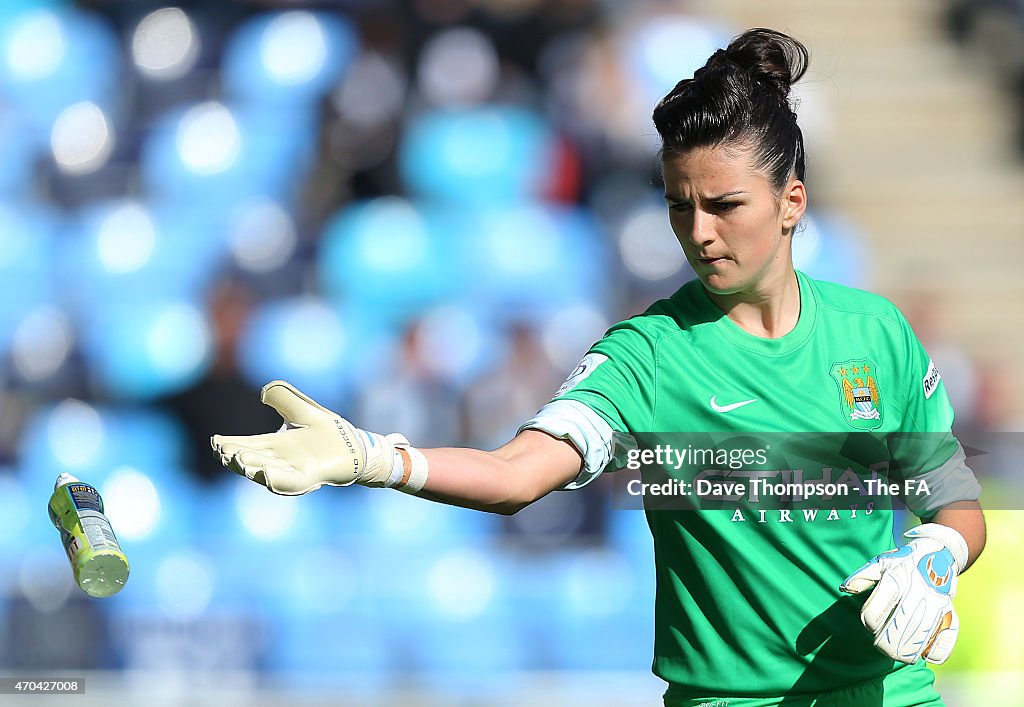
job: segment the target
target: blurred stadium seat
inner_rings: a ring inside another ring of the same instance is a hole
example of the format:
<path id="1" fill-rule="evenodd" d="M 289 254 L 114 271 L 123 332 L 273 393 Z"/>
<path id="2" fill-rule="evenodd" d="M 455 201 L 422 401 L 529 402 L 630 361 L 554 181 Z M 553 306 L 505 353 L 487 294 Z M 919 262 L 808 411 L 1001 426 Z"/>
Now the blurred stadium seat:
<path id="1" fill-rule="evenodd" d="M 272 107 L 215 101 L 207 101 L 175 109 L 159 117 L 147 136 L 142 149 L 141 168 L 146 187 L 152 194 L 188 203 L 217 204 L 224 205 L 243 198 L 257 195 L 288 196 L 304 178 L 312 157 L 317 126 L 311 109 Z"/>
<path id="2" fill-rule="evenodd" d="M 0 54 L 5 58 L 0 63 L 0 96 L 13 106 L 32 128 L 29 139 L 48 140 L 52 123 L 68 105 L 81 101 L 91 101 L 102 106 L 112 106 L 117 98 L 121 58 L 118 39 L 107 22 L 93 14 L 67 7 L 45 7 L 53 3 L 43 3 L 42 7 L 26 7 L 24 11 L 6 18 L 0 25 Z"/>
<path id="3" fill-rule="evenodd" d="M 52 276 L 52 260 L 56 252 L 59 221 L 57 214 L 43 204 L 8 203 L 0 204 L 0 354 L 4 353 L 11 344 L 18 324 L 33 308 L 56 301 L 60 293 Z"/>
<path id="4" fill-rule="evenodd" d="M 488 547 L 499 532 L 500 518 L 492 514 L 485 514 L 461 508 L 448 507 L 436 504 L 423 504 L 415 497 L 400 493 L 367 495 L 365 502 L 367 509 L 367 525 L 363 530 L 381 554 L 383 564 L 389 562 L 390 553 L 414 551 L 428 554 L 437 553 L 456 544 L 462 547 Z"/>
<path id="5" fill-rule="evenodd" d="M 601 306 L 615 293 L 594 285 L 608 280 L 611 268 L 608 243 L 599 225 L 590 214 L 582 210 L 523 201 L 517 204 L 485 206 L 467 211 L 459 232 L 474 277 L 463 283 L 464 289 L 475 302 L 488 306 L 499 320 L 505 323 L 542 320 L 564 306 L 582 301 Z"/>
<path id="6" fill-rule="evenodd" d="M 19 455 L 19 470 L 26 490 L 34 499 L 49 498 L 54 482 L 59 474 L 68 473 L 99 484 L 117 464 L 117 451 L 108 410 L 79 400 L 67 399 L 35 410 L 26 423 L 20 440 Z"/>
<path id="7" fill-rule="evenodd" d="M 356 385 L 374 375 L 387 361 L 393 334 L 365 310 L 353 308 L 340 310 L 313 296 L 268 301 L 254 312 L 243 333 L 239 365 L 246 377 L 257 387 L 275 378 L 287 379 L 298 388 L 328 407 L 342 407 Z"/>
<path id="8" fill-rule="evenodd" d="M 0 512 L 5 521 L 0 527 L 0 574 L 5 578 L 0 591 L 0 596 L 6 596 L 11 590 L 11 580 L 22 557 L 37 547 L 51 545 L 58 530 L 52 528 L 52 535 L 46 533 L 46 525 L 40 517 L 46 514 L 33 511 L 28 493 L 16 470 L 11 468 L 0 467 Z M 36 525 L 36 532 L 29 532 L 32 525 Z"/>
<path id="9" fill-rule="evenodd" d="M 290 111 L 313 104 L 339 81 L 358 49 L 359 40 L 347 19 L 339 13 L 315 12 L 293 10 L 259 14 L 239 26 L 228 40 L 222 68 L 227 95 L 268 107 L 276 106 Z"/>
<path id="10" fill-rule="evenodd" d="M 618 46 L 622 55 L 621 61 L 641 93 L 637 102 L 637 106 L 653 106 L 674 87 L 681 78 L 689 77 L 706 62 L 708 57 L 719 48 L 727 46 L 734 33 L 733 28 L 697 15 L 680 13 L 673 15 L 654 15 L 636 20 L 625 27 L 624 36 Z"/>
<path id="11" fill-rule="evenodd" d="M 813 212 L 805 215 L 802 229 L 797 234 L 793 242 L 793 254 L 794 266 L 815 278 L 861 288 L 867 285 L 866 279 L 869 266 L 863 244 L 864 238 L 850 222 L 839 214 L 824 212 Z"/>
<path id="12" fill-rule="evenodd" d="M 63 246 L 50 255 L 62 284 L 61 293 L 70 308 L 81 318 L 100 316 L 109 303 L 127 300 L 135 301 L 163 297 L 196 299 L 215 281 L 227 252 L 226 240 L 221 232 L 223 216 L 206 208 L 183 202 L 160 202 L 125 199 L 116 201 L 93 203 L 78 212 L 66 232 L 62 234 Z"/>
<path id="13" fill-rule="evenodd" d="M 556 146 L 553 133 L 538 114 L 518 107 L 492 106 L 484 108 L 453 109 L 430 112 L 416 117 L 408 127 L 398 156 L 404 182 L 413 193 L 431 199 L 458 203 L 512 205 L 529 198 L 543 196 L 555 164 Z"/>
<path id="14" fill-rule="evenodd" d="M 551 620 L 555 626 L 550 636 L 555 665 L 564 670 L 606 670 L 641 671 L 649 668 L 653 655 L 654 621 L 653 595 L 645 590 L 645 577 L 626 555 L 603 549 L 563 554 L 555 582 L 556 594 L 552 597 Z"/>
<path id="15" fill-rule="evenodd" d="M 25 119 L 18 111 L 5 107 L 0 107 L 0 148 L 6 157 L 0 164 L 0 199 L 23 199 L 31 193 L 34 164 L 39 146 L 29 136 L 29 130 Z"/>
<path id="16" fill-rule="evenodd" d="M 128 400 L 145 400 L 180 391 L 199 379 L 210 364 L 212 355 L 212 336 L 203 311 L 190 301 L 154 296 L 139 300 L 110 303 L 104 308 L 90 312 L 84 319 L 82 346 L 95 372 L 111 395 Z"/>
<path id="17" fill-rule="evenodd" d="M 336 215 L 325 227 L 319 253 L 319 283 L 325 295 L 337 302 L 348 302 L 390 322 L 402 322 L 438 303 L 461 293 L 470 272 L 463 256 L 465 246 L 452 231 L 450 214 L 396 197 L 385 197 L 351 205 Z"/>

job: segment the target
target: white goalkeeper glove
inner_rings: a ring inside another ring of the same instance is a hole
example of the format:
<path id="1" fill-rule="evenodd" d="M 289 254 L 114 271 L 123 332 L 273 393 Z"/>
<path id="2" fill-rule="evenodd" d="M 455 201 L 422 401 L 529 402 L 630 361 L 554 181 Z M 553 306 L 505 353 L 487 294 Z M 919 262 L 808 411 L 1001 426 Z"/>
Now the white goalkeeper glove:
<path id="1" fill-rule="evenodd" d="M 965 567 L 968 557 L 968 546 L 962 535 L 950 527 L 928 522 L 908 531 L 903 535 L 912 539 L 908 544 L 878 555 L 844 580 L 840 590 L 856 594 L 874 588 L 862 607 L 861 618 L 863 624 L 875 637 L 874 644 L 882 653 L 899 662 L 912 664 L 922 657 L 929 663 L 944 663 L 951 653 L 958 635 L 959 621 L 951 602 L 955 594 L 958 574 Z"/>
<path id="2" fill-rule="evenodd" d="M 377 487 L 391 487 L 411 493 L 419 491 L 426 479 L 426 460 L 401 434 L 381 435 L 359 429 L 340 416 L 318 404 L 285 381 L 275 380 L 264 386 L 261 392 L 261 401 L 275 409 L 285 421 L 277 432 L 248 436 L 212 436 L 211 445 L 225 466 L 281 495 L 300 495 L 317 489 L 324 485 L 344 486 L 354 483 Z"/>

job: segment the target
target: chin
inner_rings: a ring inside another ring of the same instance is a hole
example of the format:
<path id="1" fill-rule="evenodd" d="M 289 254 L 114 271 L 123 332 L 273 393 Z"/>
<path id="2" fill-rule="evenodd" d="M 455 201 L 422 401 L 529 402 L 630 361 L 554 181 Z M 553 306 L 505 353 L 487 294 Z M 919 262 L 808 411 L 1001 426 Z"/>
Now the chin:
<path id="1" fill-rule="evenodd" d="M 710 292 L 717 295 L 730 295 L 743 290 L 743 283 L 737 278 L 729 275 L 717 273 L 698 273 L 698 277 L 706 289 Z"/>

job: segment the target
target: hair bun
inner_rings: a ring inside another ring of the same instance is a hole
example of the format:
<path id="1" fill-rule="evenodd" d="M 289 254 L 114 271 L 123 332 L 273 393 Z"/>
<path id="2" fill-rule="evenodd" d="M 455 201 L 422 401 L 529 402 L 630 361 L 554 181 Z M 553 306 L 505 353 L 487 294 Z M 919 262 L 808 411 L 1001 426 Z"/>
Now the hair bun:
<path id="1" fill-rule="evenodd" d="M 753 28 L 734 38 L 727 49 L 716 52 L 708 61 L 709 68 L 726 60 L 749 72 L 752 77 L 761 80 L 776 91 L 784 100 L 788 99 L 791 86 L 803 77 L 807 69 L 809 61 L 808 52 L 804 45 L 786 34 L 765 28 Z"/>
<path id="2" fill-rule="evenodd" d="M 802 136 L 795 113 L 788 100 L 791 85 L 803 77 L 809 62 L 809 53 L 799 41 L 776 31 L 757 28 L 747 31 L 735 38 L 727 48 L 716 51 L 693 77 L 681 80 L 655 107 L 652 117 L 662 143 L 662 156 L 685 152 L 695 148 L 737 143 L 753 146 L 757 168 L 767 175 L 777 195 L 793 174 L 800 180 L 804 179 L 805 163 Z"/>

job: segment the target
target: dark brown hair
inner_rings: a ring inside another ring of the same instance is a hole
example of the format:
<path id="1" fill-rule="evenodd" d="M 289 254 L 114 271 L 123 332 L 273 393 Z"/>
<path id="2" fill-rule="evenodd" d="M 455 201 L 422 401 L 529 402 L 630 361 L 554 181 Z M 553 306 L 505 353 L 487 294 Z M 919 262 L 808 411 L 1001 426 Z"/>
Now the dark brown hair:
<path id="1" fill-rule="evenodd" d="M 769 29 L 753 28 L 734 38 L 727 48 L 716 51 L 692 78 L 680 81 L 656 106 L 652 117 L 661 139 L 663 156 L 696 148 L 736 144 L 746 144 L 754 149 L 756 167 L 766 173 L 775 190 L 779 193 L 794 172 L 798 179 L 804 179 L 805 160 L 802 134 L 789 101 L 790 87 L 805 74 L 809 60 L 808 51 L 802 43 L 785 34 Z"/>

